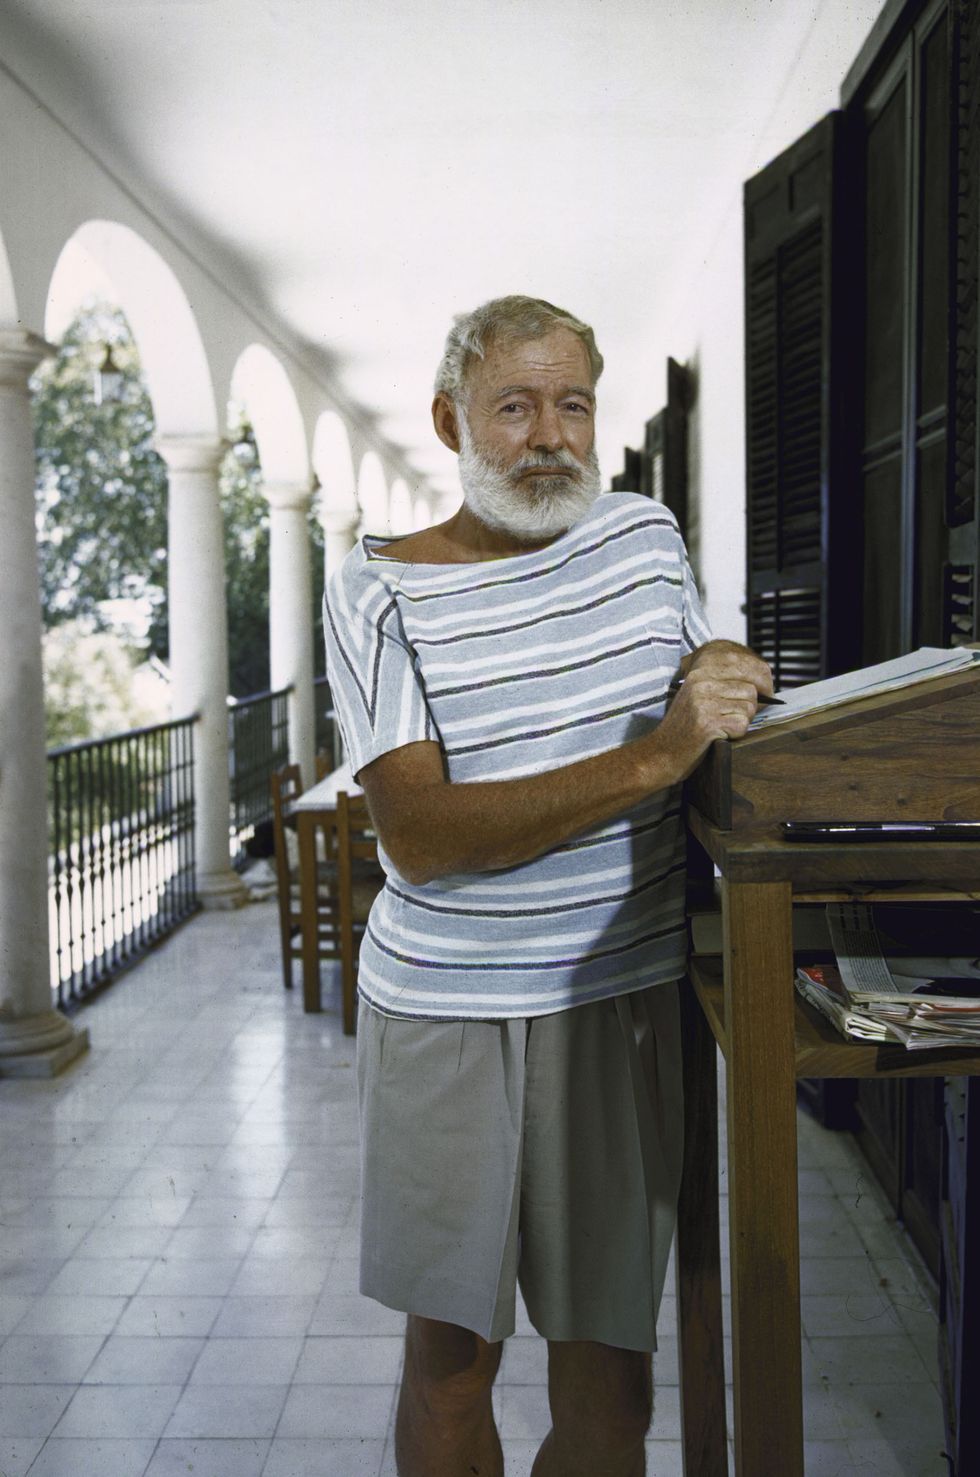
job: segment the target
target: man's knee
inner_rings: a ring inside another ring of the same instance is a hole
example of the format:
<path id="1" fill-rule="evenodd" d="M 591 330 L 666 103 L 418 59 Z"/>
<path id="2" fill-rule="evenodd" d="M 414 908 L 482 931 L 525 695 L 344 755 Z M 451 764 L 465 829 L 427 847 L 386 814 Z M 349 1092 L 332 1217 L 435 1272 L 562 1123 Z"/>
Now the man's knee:
<path id="1" fill-rule="evenodd" d="M 549 1397 L 556 1438 L 563 1444 L 581 1449 L 595 1448 L 608 1452 L 628 1452 L 644 1441 L 654 1411 L 650 1355 L 593 1343 L 551 1344 L 549 1351 Z"/>
<path id="2" fill-rule="evenodd" d="M 473 1332 L 458 1326 L 410 1315 L 406 1335 L 406 1373 L 434 1415 L 443 1414 L 449 1417 L 462 1415 L 485 1403 L 499 1367 L 502 1347 L 501 1343 L 489 1343 Z"/>

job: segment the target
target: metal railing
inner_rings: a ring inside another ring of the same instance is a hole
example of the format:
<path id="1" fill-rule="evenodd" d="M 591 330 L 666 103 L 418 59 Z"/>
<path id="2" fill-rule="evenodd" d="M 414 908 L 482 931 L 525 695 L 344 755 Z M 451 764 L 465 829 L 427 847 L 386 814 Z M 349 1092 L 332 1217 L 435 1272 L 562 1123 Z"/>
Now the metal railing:
<path id="1" fill-rule="evenodd" d="M 229 706 L 229 765 L 231 800 L 230 827 L 230 848 L 233 864 L 238 868 L 243 867 L 247 858 L 246 846 L 260 826 L 271 824 L 272 810 L 270 790 L 271 773 L 288 762 L 288 695 L 292 688 L 288 688 L 252 695 Z"/>
<path id="2" fill-rule="evenodd" d="M 192 717 L 58 748 L 48 752 L 50 941 L 52 982 L 60 1007 L 79 1002 L 195 910 L 193 732 L 196 717 Z"/>

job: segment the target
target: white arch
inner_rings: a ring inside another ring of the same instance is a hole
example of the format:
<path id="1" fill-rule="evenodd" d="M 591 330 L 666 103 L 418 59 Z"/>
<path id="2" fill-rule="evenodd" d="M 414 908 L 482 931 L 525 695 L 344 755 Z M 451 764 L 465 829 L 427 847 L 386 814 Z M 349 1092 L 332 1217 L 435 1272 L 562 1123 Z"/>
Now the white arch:
<path id="1" fill-rule="evenodd" d="M 389 493 L 389 530 L 394 535 L 408 534 L 413 531 L 413 511 L 410 492 L 407 484 L 403 478 L 397 476 L 392 483 Z"/>
<path id="2" fill-rule="evenodd" d="M 57 342 L 85 297 L 93 293 L 107 296 L 124 311 L 136 339 L 160 436 L 218 436 L 218 424 L 212 379 L 196 319 L 182 287 L 170 266 L 133 229 L 112 221 L 92 220 L 79 227 L 62 248 L 49 285 L 45 317 L 45 336 Z"/>
<path id="3" fill-rule="evenodd" d="M 251 344 L 239 357 L 232 376 L 231 394 L 244 404 L 255 433 L 264 480 L 268 483 L 308 484 L 310 474 L 303 421 L 294 389 L 282 364 L 268 349 L 259 344 Z"/>
<path id="4" fill-rule="evenodd" d="M 17 301 L 12 274 L 3 238 L 2 231 L 0 231 L 0 328 L 19 328 L 20 324 L 17 308 Z"/>
<path id="5" fill-rule="evenodd" d="M 358 499 L 362 512 L 362 528 L 364 532 L 382 535 L 390 532 L 389 523 L 388 492 L 383 464 L 376 452 L 369 450 L 362 457 L 358 477 Z"/>

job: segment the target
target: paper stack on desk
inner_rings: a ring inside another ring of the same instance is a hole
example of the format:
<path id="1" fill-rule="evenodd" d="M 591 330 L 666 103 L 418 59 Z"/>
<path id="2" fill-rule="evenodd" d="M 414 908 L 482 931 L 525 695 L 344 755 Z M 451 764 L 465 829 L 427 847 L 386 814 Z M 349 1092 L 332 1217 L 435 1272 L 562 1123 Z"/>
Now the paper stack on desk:
<path id="1" fill-rule="evenodd" d="M 851 903 L 828 905 L 828 925 L 837 963 L 820 962 L 798 967 L 796 983 L 799 993 L 851 1040 L 897 1042 L 911 1049 L 962 1047 L 980 1049 L 980 909 L 969 905 L 921 906 L 912 913 L 887 904 L 874 910 L 866 905 Z M 938 940 L 952 951 L 947 955 L 922 952 Z M 964 952 L 951 952 L 962 944 Z"/>
<path id="2" fill-rule="evenodd" d="M 800 716 L 821 711 L 879 693 L 911 686 L 917 683 L 964 670 L 980 663 L 980 650 L 969 648 L 947 649 L 924 647 L 902 657 L 835 677 L 779 691 L 780 705 L 761 708 L 750 723 L 750 731 L 786 722 Z"/>

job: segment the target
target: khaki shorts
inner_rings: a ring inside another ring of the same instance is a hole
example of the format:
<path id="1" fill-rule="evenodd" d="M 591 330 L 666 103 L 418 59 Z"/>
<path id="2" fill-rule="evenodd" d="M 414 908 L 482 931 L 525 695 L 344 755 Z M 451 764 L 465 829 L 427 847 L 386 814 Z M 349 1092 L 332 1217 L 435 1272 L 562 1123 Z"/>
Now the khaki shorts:
<path id="1" fill-rule="evenodd" d="M 389 1018 L 360 1003 L 357 1049 L 362 1165 L 361 1292 L 389 1307 L 470 1328 L 492 1342 L 513 1333 L 518 1282 L 534 1327 L 548 1340 L 592 1340 L 637 1351 L 656 1349 L 656 1323 L 673 1232 L 682 1158 L 682 1089 L 677 985 L 665 984 L 546 1016 L 498 1021 L 436 1022 Z"/>

